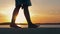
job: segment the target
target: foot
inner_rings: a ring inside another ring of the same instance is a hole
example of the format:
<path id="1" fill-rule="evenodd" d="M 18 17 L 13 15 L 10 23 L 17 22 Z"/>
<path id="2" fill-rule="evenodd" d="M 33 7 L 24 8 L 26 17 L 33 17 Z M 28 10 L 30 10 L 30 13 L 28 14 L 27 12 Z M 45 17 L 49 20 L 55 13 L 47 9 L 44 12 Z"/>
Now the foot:
<path id="1" fill-rule="evenodd" d="M 28 25 L 28 28 L 37 28 L 38 26 L 34 24 L 30 24 L 32 25 Z"/>
<path id="2" fill-rule="evenodd" d="M 10 27 L 15 28 L 22 28 L 20 27 L 19 27 L 15 24 L 10 24 Z"/>

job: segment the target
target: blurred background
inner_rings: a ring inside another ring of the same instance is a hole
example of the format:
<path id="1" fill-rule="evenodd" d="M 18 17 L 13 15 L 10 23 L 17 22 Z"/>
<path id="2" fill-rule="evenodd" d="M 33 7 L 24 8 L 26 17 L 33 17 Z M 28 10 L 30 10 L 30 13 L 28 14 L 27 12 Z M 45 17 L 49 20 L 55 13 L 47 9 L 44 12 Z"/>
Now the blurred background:
<path id="1" fill-rule="evenodd" d="M 31 0 L 32 6 L 29 7 L 29 8 L 31 19 L 32 22 L 37 24 L 44 23 L 50 23 L 48 24 L 53 23 L 60 23 L 60 0 Z M 10 23 L 11 21 L 13 11 L 15 7 L 15 0 L 0 0 L 0 23 Z M 16 23 L 20 23 L 27 24 L 27 21 L 26 21 L 23 11 L 24 13 L 23 9 L 20 9 L 19 13 L 16 19 Z"/>

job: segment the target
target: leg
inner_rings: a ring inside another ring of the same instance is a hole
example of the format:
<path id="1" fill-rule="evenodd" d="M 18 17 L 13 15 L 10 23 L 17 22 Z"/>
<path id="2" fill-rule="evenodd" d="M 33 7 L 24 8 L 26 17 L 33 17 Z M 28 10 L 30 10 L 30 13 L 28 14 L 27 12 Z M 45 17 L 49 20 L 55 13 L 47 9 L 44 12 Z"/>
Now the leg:
<path id="1" fill-rule="evenodd" d="M 12 19 L 11 23 L 15 23 L 16 18 L 18 14 L 20 7 L 21 6 L 16 6 L 16 7 L 13 12 Z"/>
<path id="2" fill-rule="evenodd" d="M 29 13 L 28 6 L 24 5 L 23 9 L 24 7 L 24 14 L 26 18 L 28 23 L 28 27 L 30 28 L 34 28 L 38 27 L 34 24 L 32 24 Z"/>
<path id="3" fill-rule="evenodd" d="M 29 13 L 28 6 L 25 6 L 24 9 L 24 14 L 27 20 L 28 24 L 28 25 L 32 24 Z"/>
<path id="4" fill-rule="evenodd" d="M 18 14 L 20 8 L 20 4 L 19 6 L 16 6 L 16 8 L 14 10 L 11 23 L 10 26 L 13 27 L 18 27 L 15 23 L 16 18 Z"/>

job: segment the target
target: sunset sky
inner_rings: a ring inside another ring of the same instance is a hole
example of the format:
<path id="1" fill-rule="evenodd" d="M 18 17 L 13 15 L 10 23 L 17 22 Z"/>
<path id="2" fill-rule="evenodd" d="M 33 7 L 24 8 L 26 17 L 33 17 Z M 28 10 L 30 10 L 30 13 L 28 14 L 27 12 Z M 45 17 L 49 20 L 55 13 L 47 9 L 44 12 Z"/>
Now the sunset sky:
<path id="1" fill-rule="evenodd" d="M 32 6 L 30 7 L 29 8 L 31 19 L 33 23 L 60 23 L 60 0 L 31 0 Z M 0 23 L 5 22 L 11 22 L 11 19 L 13 11 L 15 7 L 15 0 L 0 0 Z M 17 24 L 18 23 L 22 23 L 27 22 L 24 16 L 23 10 L 21 9 L 16 19 Z"/>

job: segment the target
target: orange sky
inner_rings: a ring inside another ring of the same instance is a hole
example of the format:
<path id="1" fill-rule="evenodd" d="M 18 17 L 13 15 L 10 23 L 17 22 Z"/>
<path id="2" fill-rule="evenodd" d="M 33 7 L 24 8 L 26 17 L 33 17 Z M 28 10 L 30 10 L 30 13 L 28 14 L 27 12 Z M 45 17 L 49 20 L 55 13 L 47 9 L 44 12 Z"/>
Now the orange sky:
<path id="1" fill-rule="evenodd" d="M 35 23 L 59 23 L 60 21 L 60 5 L 58 1 L 60 0 L 49 1 L 51 0 L 31 0 L 32 4 L 31 8 L 30 6 L 29 9 L 30 13 L 32 22 Z M 15 6 L 14 0 L 5 0 L 7 1 L 3 0 L 0 0 L 0 23 L 5 22 L 11 22 L 11 19 L 13 11 L 15 7 L 14 4 Z M 23 10 L 21 9 L 18 16 L 16 20 L 16 22 L 21 23 L 22 22 L 26 22 L 26 20 L 23 13 Z"/>

